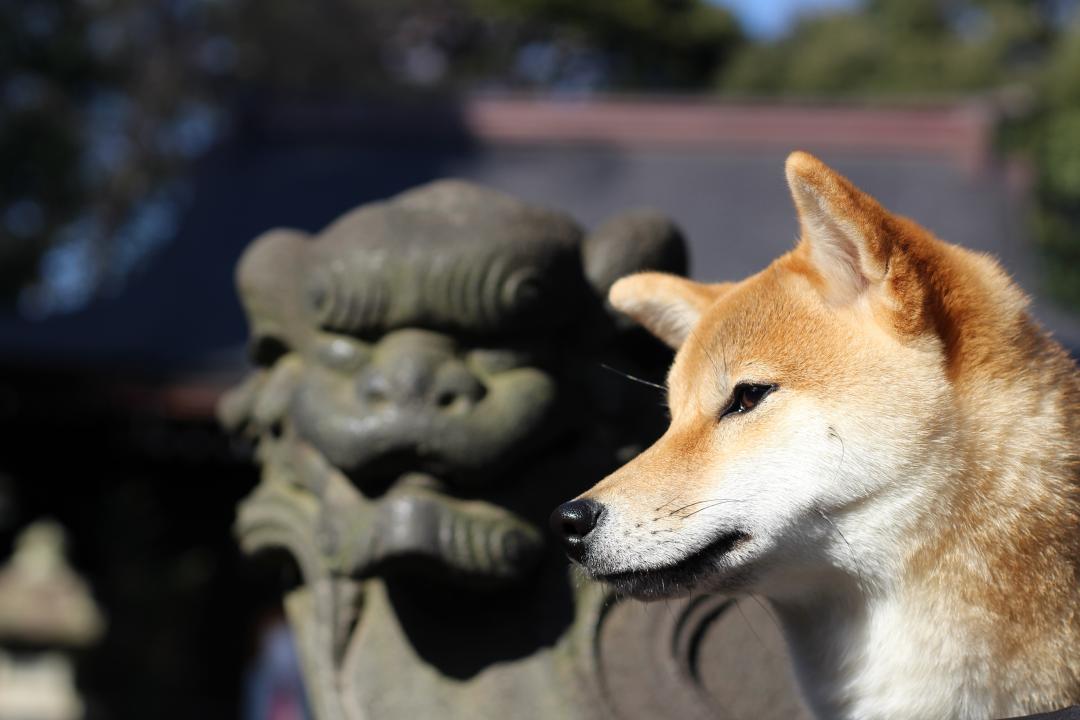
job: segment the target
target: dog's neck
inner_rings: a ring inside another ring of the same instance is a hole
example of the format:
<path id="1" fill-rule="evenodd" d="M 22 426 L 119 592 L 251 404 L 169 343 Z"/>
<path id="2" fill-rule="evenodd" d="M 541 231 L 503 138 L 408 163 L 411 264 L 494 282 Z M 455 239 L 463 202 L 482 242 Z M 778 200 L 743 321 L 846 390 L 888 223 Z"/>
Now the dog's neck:
<path id="1" fill-rule="evenodd" d="M 999 388 L 998 398 L 1029 397 L 1031 391 L 1040 399 L 1020 413 L 1006 413 L 986 403 L 987 387 L 979 388 L 984 408 L 967 413 L 957 444 L 950 447 L 951 469 L 943 478 L 940 465 L 936 470 L 939 491 L 928 500 L 901 496 L 890 500 L 901 507 L 877 508 L 880 518 L 918 517 L 915 523 L 889 536 L 890 528 L 849 525 L 834 557 L 847 561 L 870 548 L 890 548 L 893 556 L 807 571 L 799 589 L 770 598 L 785 632 L 804 694 L 819 718 L 986 718 L 1011 716 L 1067 704 L 1080 686 L 1080 583 L 1077 578 L 1080 549 L 1076 472 L 1080 448 L 1076 372 L 1064 356 L 1049 359 L 1039 376 L 1049 387 Z"/>
<path id="2" fill-rule="evenodd" d="M 952 600 L 928 602 L 914 593 L 900 593 L 890 596 L 867 596 L 857 586 L 843 586 L 838 582 L 830 591 L 800 604 L 772 601 L 786 638 L 805 699 L 818 718 L 884 719 L 897 720 L 923 718 L 1000 718 L 998 697 L 980 697 L 977 688 L 994 686 L 985 675 L 995 670 L 987 664 L 988 651 L 984 638 L 973 628 L 963 628 L 967 621 L 951 614 Z"/>

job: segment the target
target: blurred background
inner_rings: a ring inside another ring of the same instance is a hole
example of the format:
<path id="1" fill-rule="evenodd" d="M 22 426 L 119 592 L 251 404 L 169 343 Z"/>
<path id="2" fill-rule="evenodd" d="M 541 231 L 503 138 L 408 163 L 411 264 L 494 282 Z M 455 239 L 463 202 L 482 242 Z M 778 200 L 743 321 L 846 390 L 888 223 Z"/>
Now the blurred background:
<path id="1" fill-rule="evenodd" d="M 0 1 L 0 560 L 0 718 L 4 691 L 45 650 L 75 659 L 77 673 L 44 665 L 33 672 L 71 686 L 72 706 L 43 708 L 34 717 L 73 717 L 73 706 L 101 718 L 301 718 L 304 712 L 273 573 L 240 557 L 230 534 L 235 504 L 257 481 L 247 450 L 220 433 L 213 415 L 216 398 L 246 370 L 245 327 L 231 278 L 239 253 L 254 236 L 277 225 L 316 231 L 348 209 L 438 177 L 462 176 L 571 213 L 587 226 L 632 205 L 668 212 L 688 233 L 694 277 L 731 280 L 758 270 L 793 244 L 797 227 L 782 176 L 783 158 L 793 148 L 812 150 L 899 213 L 910 215 L 947 240 L 994 253 L 1035 298 L 1035 313 L 1068 347 L 1080 348 L 1080 20 L 1077 0 L 93 0 Z M 39 598 L 66 597 L 52 616 Z M 50 566 L 48 579 L 29 569 Z"/>

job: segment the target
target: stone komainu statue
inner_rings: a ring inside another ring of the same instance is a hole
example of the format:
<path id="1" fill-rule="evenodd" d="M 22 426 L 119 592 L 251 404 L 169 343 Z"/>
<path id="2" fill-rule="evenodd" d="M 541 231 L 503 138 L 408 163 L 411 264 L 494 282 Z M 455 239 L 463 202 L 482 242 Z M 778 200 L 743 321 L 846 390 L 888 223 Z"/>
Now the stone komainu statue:
<path id="1" fill-rule="evenodd" d="M 616 278 L 645 268 L 685 273 L 685 247 L 676 226 L 655 212 L 621 214 L 588 235 L 566 216 L 466 182 L 443 180 L 350 212 L 316 236 L 278 229 L 257 238 L 240 261 L 237 284 L 251 327 L 251 355 L 259 368 L 221 401 L 220 414 L 227 428 L 254 436 L 263 480 L 239 508 L 237 531 L 246 551 L 285 550 L 299 566 L 302 584 L 286 594 L 286 609 L 299 646 L 310 703 L 318 720 L 401 718 L 499 718 L 716 717 L 727 703 L 698 669 L 709 630 L 728 605 L 712 597 L 651 609 L 612 598 L 604 588 L 578 577 L 542 529 L 551 510 L 624 462 L 663 429 L 662 392 L 622 378 L 603 366 L 659 378 L 668 358 L 663 350 L 608 312 L 603 299 Z"/>

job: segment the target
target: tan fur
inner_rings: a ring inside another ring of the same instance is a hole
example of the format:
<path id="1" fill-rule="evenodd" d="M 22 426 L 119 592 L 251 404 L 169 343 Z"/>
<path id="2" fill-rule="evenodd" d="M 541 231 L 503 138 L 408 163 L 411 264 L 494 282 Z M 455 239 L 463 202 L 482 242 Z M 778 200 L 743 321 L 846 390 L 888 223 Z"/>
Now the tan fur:
<path id="1" fill-rule="evenodd" d="M 793 153 L 786 171 L 804 234 L 797 247 L 758 274 L 737 283 L 712 286 L 655 274 L 632 276 L 614 284 L 610 301 L 679 349 L 668 378 L 671 427 L 656 444 L 584 495 L 608 508 L 583 565 L 598 576 L 653 572 L 706 545 L 712 527 L 740 528 L 740 512 L 755 513 L 749 540 L 717 564 L 715 578 L 695 580 L 703 590 L 760 593 L 772 601 L 786 629 L 809 702 L 822 717 L 993 717 L 1046 710 L 1080 702 L 1080 498 L 1080 382 L 1074 361 L 1026 315 L 1026 298 L 992 259 L 938 240 L 914 222 L 894 215 L 811 155 Z M 745 415 L 719 418 L 737 383 L 774 383 L 778 390 Z M 898 690 L 919 672 L 919 661 L 931 667 L 923 696 Z M 758 471 L 771 496 L 761 497 L 753 476 Z M 806 456 L 806 475 L 796 483 L 801 453 Z M 797 502 L 783 499 L 788 476 Z M 843 483 L 825 477 L 835 467 Z"/>

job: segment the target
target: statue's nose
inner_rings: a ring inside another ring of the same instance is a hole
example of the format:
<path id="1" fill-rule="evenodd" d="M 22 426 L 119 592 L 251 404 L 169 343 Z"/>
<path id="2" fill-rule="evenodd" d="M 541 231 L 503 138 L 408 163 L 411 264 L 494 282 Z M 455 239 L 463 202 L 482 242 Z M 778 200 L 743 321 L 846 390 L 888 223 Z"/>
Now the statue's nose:
<path id="1" fill-rule="evenodd" d="M 483 398 L 486 393 L 484 385 L 461 363 L 455 360 L 442 366 L 436 374 L 429 395 L 429 402 L 441 409 L 449 411 L 457 409 L 467 409 Z"/>
<path id="2" fill-rule="evenodd" d="M 453 352 L 439 346 L 425 347 L 414 342 L 408 342 L 386 348 L 359 381 L 359 394 L 367 403 L 431 408 L 446 411 L 469 407 L 483 397 L 486 391 L 483 384 Z"/>

